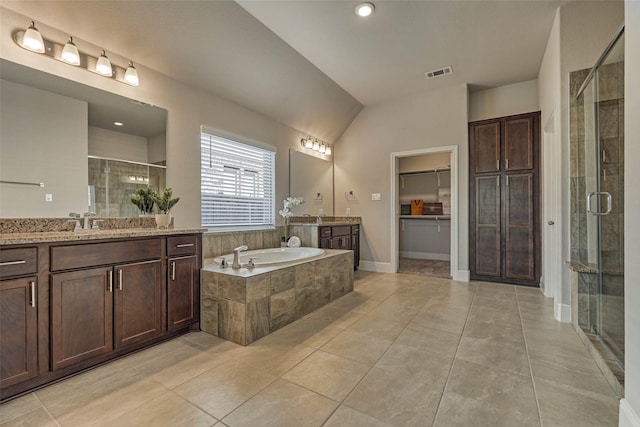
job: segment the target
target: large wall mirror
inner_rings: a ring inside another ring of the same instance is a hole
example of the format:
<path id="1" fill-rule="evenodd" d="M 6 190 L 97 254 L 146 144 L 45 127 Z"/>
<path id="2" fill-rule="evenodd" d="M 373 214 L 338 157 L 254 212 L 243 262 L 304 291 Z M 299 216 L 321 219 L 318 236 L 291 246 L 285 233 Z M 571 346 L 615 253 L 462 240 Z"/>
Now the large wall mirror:
<path id="1" fill-rule="evenodd" d="M 93 212 L 100 216 L 137 216 L 139 212 L 130 201 L 130 194 L 140 188 L 150 186 L 157 190 L 164 189 L 166 172 L 166 110 L 94 88 L 4 60 L 0 61 L 0 217 L 8 218 L 29 217 L 63 217 L 72 212 Z"/>
<path id="2" fill-rule="evenodd" d="M 334 215 L 333 174 L 333 163 L 329 160 L 327 160 L 290 149 L 290 195 L 294 197 L 303 197 L 304 203 L 295 207 L 292 210 L 295 215 L 301 215 L 308 214 L 314 216 L 321 214 L 330 215 Z"/>

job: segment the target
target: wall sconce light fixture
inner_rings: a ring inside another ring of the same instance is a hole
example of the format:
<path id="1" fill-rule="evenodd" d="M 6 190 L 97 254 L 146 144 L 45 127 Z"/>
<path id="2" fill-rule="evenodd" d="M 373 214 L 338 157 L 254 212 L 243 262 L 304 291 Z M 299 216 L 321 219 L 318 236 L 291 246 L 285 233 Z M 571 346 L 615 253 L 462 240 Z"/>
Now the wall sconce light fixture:
<path id="1" fill-rule="evenodd" d="M 14 42 L 19 46 L 30 51 L 43 54 L 49 57 L 71 65 L 80 67 L 108 78 L 112 78 L 120 82 L 133 86 L 139 86 L 139 77 L 137 71 L 132 62 L 130 62 L 127 68 L 120 67 L 111 63 L 103 50 L 98 58 L 79 51 L 71 36 L 67 43 L 63 45 L 54 41 L 43 38 L 41 34 L 35 26 L 35 24 L 32 20 L 30 26 L 25 30 L 18 30 L 13 33 Z"/>
<path id="2" fill-rule="evenodd" d="M 300 139 L 300 143 L 303 148 L 313 150 L 328 156 L 332 155 L 332 150 L 331 146 L 322 141 L 318 141 L 317 139 L 313 139 L 310 137 Z"/>

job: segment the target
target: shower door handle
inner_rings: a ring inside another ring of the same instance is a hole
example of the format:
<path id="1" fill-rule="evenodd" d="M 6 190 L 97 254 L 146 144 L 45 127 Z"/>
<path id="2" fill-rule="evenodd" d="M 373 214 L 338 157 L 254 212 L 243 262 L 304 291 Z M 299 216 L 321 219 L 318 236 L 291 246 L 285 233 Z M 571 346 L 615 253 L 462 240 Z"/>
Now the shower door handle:
<path id="1" fill-rule="evenodd" d="M 602 216 L 610 214 L 612 210 L 612 197 L 610 193 L 606 192 L 592 192 L 587 194 L 586 204 L 587 212 L 598 216 Z M 591 200 L 593 196 L 600 196 L 605 194 L 607 202 L 607 210 L 604 212 L 594 212 L 591 208 Z"/>

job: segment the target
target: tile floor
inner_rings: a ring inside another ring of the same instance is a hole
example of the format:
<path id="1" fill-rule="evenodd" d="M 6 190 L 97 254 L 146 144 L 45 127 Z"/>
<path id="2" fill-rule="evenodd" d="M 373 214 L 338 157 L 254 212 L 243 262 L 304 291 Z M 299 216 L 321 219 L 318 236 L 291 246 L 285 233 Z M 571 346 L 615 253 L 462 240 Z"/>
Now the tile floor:
<path id="1" fill-rule="evenodd" d="M 398 269 L 399 273 L 423 275 L 435 277 L 447 278 L 451 278 L 450 271 L 450 262 L 442 260 L 432 260 L 408 258 L 399 258 Z"/>
<path id="2" fill-rule="evenodd" d="M 5 426 L 315 426 L 421 426 L 580 426 L 617 427 L 618 401 L 570 325 L 554 322 L 551 303 L 537 289 L 479 282 L 465 283 L 424 276 L 357 272 L 355 291 L 246 348 L 202 333 L 192 333 L 135 354 L 35 392 L 0 406 L 0 425 Z"/>

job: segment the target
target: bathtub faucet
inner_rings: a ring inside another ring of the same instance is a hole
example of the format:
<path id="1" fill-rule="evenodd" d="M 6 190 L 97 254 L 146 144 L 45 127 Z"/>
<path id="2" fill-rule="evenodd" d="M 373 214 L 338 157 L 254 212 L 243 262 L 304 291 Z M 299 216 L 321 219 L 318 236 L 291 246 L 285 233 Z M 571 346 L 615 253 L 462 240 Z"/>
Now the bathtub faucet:
<path id="1" fill-rule="evenodd" d="M 232 269 L 240 269 L 241 267 L 240 263 L 239 262 L 239 255 L 241 251 L 245 251 L 249 249 L 247 245 L 243 245 L 238 247 L 233 250 L 234 254 L 233 262 L 232 265 Z"/>

